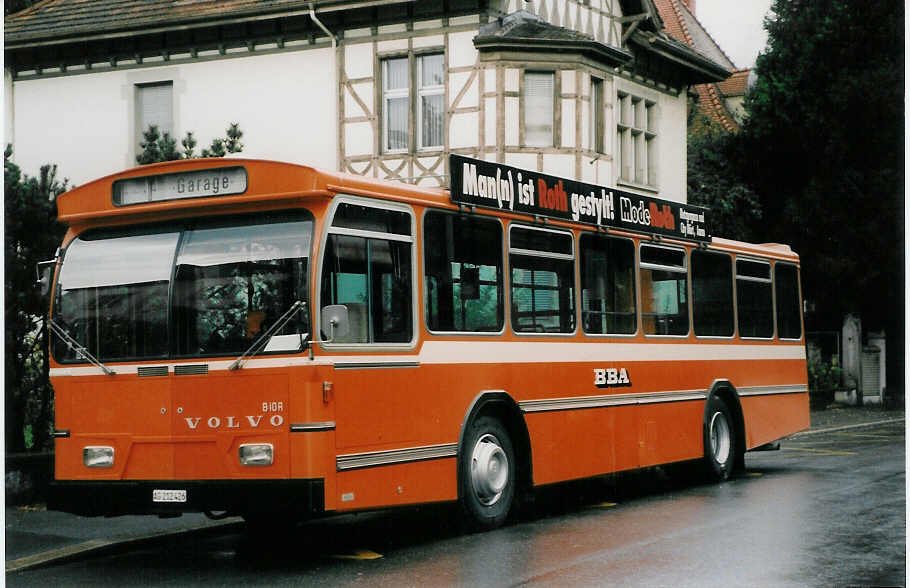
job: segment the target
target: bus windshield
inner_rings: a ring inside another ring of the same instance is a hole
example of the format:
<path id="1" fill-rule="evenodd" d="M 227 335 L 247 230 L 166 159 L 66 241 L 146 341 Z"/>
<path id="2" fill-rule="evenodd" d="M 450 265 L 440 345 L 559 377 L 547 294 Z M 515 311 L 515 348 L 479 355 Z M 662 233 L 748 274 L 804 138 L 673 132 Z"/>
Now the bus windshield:
<path id="1" fill-rule="evenodd" d="M 241 354 L 298 300 L 307 302 L 307 278 L 313 223 L 306 212 L 237 217 L 126 229 L 98 229 L 79 236 L 67 248 L 57 287 L 54 320 L 79 343 L 102 361 Z M 280 338 L 309 334 L 308 312 L 300 312 L 274 335 Z M 62 362 L 78 360 L 77 353 L 57 338 L 53 344 L 55 357 Z"/>

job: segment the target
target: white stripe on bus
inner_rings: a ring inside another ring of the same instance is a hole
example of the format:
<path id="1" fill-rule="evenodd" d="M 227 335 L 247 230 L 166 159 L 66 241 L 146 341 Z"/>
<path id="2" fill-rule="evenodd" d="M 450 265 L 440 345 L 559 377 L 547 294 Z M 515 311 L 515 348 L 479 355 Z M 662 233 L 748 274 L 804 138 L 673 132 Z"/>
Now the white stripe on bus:
<path id="1" fill-rule="evenodd" d="M 805 360 L 805 347 L 800 345 L 704 344 L 680 343 L 634 343 L 515 341 L 426 341 L 418 354 L 384 355 L 375 354 L 334 356 L 321 355 L 312 360 L 307 356 L 272 358 L 255 358 L 246 362 L 245 369 L 282 368 L 310 365 L 336 365 L 340 367 L 362 364 L 372 367 L 414 367 L 418 364 L 447 365 L 469 364 L 588 363 L 613 364 L 620 362 L 666 361 L 670 362 L 719 360 L 724 361 L 785 360 Z M 92 365 L 51 368 L 51 377 L 102 375 L 101 371 Z M 206 361 L 200 358 L 192 364 L 207 364 L 209 372 L 227 370 L 234 360 L 220 360 Z M 108 365 L 117 374 L 137 374 L 139 367 L 149 367 L 148 363 L 136 364 Z M 167 365 L 170 374 L 178 363 L 154 364 L 154 366 Z"/>

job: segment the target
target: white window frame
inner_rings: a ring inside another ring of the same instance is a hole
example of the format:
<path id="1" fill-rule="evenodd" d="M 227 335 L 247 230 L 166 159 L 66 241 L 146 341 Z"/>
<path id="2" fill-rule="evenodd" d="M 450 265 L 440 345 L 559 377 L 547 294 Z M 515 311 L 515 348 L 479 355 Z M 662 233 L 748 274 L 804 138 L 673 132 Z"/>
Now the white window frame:
<path id="1" fill-rule="evenodd" d="M 604 111 L 604 95 L 605 79 L 594 76 L 590 77 L 590 145 L 591 151 L 602 154 L 606 152 L 606 136 L 607 132 Z"/>
<path id="2" fill-rule="evenodd" d="M 134 86 L 135 98 L 134 102 L 136 126 L 135 148 L 139 154 L 140 150 L 139 144 L 144 140 L 144 134 L 151 124 L 155 124 L 162 136 L 166 131 L 172 139 L 177 140 L 174 130 L 175 125 L 174 108 L 174 80 L 160 80 L 160 81 L 137 83 Z M 145 100 L 150 96 L 152 88 L 168 88 L 169 108 L 162 107 L 161 110 L 169 109 L 167 125 L 145 120 L 144 112 Z"/>
<path id="3" fill-rule="evenodd" d="M 429 53 L 417 55 L 416 64 L 417 104 L 416 108 L 417 116 L 416 126 L 418 150 L 439 149 L 444 146 L 445 120 L 445 113 L 446 109 L 445 98 L 445 86 L 444 81 L 446 76 L 445 65 L 445 57 L 443 53 Z M 431 96 L 441 96 L 443 101 L 443 108 L 441 114 L 442 118 L 441 123 L 442 133 L 441 142 L 437 144 L 425 144 L 423 135 L 424 123 L 423 117 L 422 98 Z M 422 65 L 424 59 L 433 56 L 438 56 L 442 57 L 442 73 L 442 84 L 422 86 Z"/>
<path id="4" fill-rule="evenodd" d="M 408 147 L 392 149 L 389 145 L 389 118 L 390 108 L 387 106 L 390 100 L 403 98 L 410 99 L 410 82 L 407 87 L 388 89 L 387 84 L 389 79 L 388 68 L 390 62 L 403 59 L 408 65 L 408 71 L 410 71 L 410 65 L 408 56 L 385 57 L 381 61 L 381 78 L 382 100 L 382 108 L 383 114 L 382 119 L 381 140 L 383 153 L 403 153 L 408 151 Z M 407 121 L 404 131 L 408 138 L 410 135 Z"/>
<path id="5" fill-rule="evenodd" d="M 380 58 L 381 79 L 380 85 L 382 120 L 380 152 L 384 154 L 408 153 L 412 151 L 434 151 L 443 149 L 445 142 L 446 114 L 445 92 L 446 66 L 445 52 L 441 50 L 434 50 L 414 53 L 384 56 Z M 439 144 L 424 145 L 422 98 L 430 96 L 443 96 L 441 117 L 442 136 Z M 406 98 L 409 112 L 414 113 L 406 122 L 405 132 L 407 146 L 402 148 L 389 148 L 389 100 Z M 425 57 L 438 56 L 442 57 L 442 84 L 422 86 L 422 65 Z M 389 79 L 388 64 L 397 60 L 407 61 L 408 73 L 408 82 L 407 87 L 388 89 L 387 84 Z"/>
<path id="6" fill-rule="evenodd" d="M 573 337 L 579 330 L 579 315 L 578 302 L 579 298 L 577 292 L 579 280 L 576 258 L 576 244 L 574 234 L 570 231 L 552 229 L 518 223 L 508 225 L 508 247 L 506 253 L 507 264 L 503 267 L 507 275 L 506 292 L 508 296 L 506 305 L 509 310 L 506 321 L 511 332 L 520 336 L 526 336 Z M 572 299 L 574 330 L 567 332 L 560 332 L 540 333 L 515 330 L 512 320 L 512 295 L 514 286 L 513 273 L 512 255 L 519 255 L 529 257 L 546 258 L 572 262 L 573 280 L 572 284 L 573 292 Z M 512 239 L 513 229 L 544 232 L 568 236 L 571 244 L 571 252 L 567 254 L 541 250 L 512 247 Z"/>
<path id="7" fill-rule="evenodd" d="M 638 290 L 639 304 L 638 314 L 640 323 L 640 330 L 646 338 L 668 338 L 687 339 L 693 331 L 692 317 L 691 282 L 689 253 L 685 247 L 659 245 L 647 242 L 639 242 L 637 255 L 638 255 L 636 286 Z M 645 300 L 642 288 L 642 270 L 654 270 L 685 275 L 686 283 L 686 297 L 688 329 L 686 334 L 669 334 L 649 333 L 644 329 L 645 309 Z M 642 261 L 642 249 L 647 248 L 660 249 L 683 253 L 682 265 L 667 265 Z"/>
<path id="8" fill-rule="evenodd" d="M 616 94 L 616 144 L 615 148 L 617 167 L 617 177 L 619 182 L 656 189 L 658 185 L 657 171 L 658 107 L 656 100 L 619 89 Z"/>
<path id="9" fill-rule="evenodd" d="M 314 294 L 318 311 L 313 313 L 313 333 L 318 335 L 324 327 L 321 323 L 321 311 L 323 304 L 321 297 L 324 259 L 328 238 L 333 234 L 354 236 L 409 243 L 411 254 L 411 306 L 412 336 L 409 342 L 334 343 L 330 341 L 318 340 L 320 347 L 329 350 L 341 350 L 350 349 L 376 351 L 391 349 L 410 350 L 416 347 L 420 331 L 419 314 L 422 310 L 422 301 L 419 297 L 418 284 L 418 270 L 417 227 L 415 212 L 409 205 L 344 194 L 338 194 L 333 198 L 325 217 L 327 221 L 320 239 L 320 249 L 317 262 L 316 288 Z M 342 204 L 349 204 L 406 213 L 410 219 L 410 235 L 369 231 L 332 226 L 337 208 Z"/>
<path id="10" fill-rule="evenodd" d="M 736 256 L 734 260 L 734 289 L 735 311 L 735 321 L 736 335 L 743 340 L 758 340 L 767 341 L 775 338 L 776 334 L 776 319 L 775 292 L 773 280 L 774 272 L 770 260 L 750 257 L 746 256 Z M 771 325 L 772 327 L 770 336 L 765 337 L 751 336 L 744 336 L 740 333 L 739 300 L 738 284 L 740 281 L 767 284 L 770 289 L 771 301 Z M 740 274 L 739 267 L 740 261 L 768 267 L 768 277 L 758 277 Z"/>

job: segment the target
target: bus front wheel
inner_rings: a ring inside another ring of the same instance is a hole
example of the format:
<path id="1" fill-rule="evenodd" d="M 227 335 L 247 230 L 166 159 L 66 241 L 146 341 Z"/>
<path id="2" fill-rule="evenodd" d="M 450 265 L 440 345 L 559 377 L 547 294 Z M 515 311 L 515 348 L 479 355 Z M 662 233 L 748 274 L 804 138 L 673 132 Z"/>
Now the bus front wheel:
<path id="1" fill-rule="evenodd" d="M 510 437 L 500 421 L 491 417 L 485 416 L 475 420 L 466 433 L 462 456 L 459 461 L 460 475 L 459 499 L 472 529 L 479 530 L 493 529 L 501 525 L 507 517 L 511 508 L 515 493 L 516 479 L 516 460 Z"/>
<path id="2" fill-rule="evenodd" d="M 705 449 L 704 464 L 708 476 L 715 481 L 721 481 L 729 479 L 735 467 L 737 452 L 734 422 L 730 411 L 726 403 L 716 396 L 711 396 L 707 405 L 704 433 L 704 445 Z"/>

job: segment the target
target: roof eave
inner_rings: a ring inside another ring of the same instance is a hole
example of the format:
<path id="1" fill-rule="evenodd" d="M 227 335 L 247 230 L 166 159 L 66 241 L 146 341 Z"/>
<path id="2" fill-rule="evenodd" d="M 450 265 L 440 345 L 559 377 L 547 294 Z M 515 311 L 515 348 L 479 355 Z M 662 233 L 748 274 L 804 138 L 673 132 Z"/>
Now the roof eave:
<path id="1" fill-rule="evenodd" d="M 674 64 L 687 72 L 687 81 L 692 84 L 722 81 L 731 76 L 732 72 L 716 62 L 679 43 L 675 43 L 659 35 L 636 32 L 629 40 L 642 48 Z"/>
<path id="2" fill-rule="evenodd" d="M 417 0 L 314 0 L 303 2 L 296 2 L 293 8 L 284 7 L 272 10 L 249 12 L 240 16 L 226 17 L 214 17 L 210 15 L 194 16 L 177 19 L 163 25 L 151 27 L 144 21 L 113 30 L 79 29 L 66 36 L 44 33 L 30 34 L 4 33 L 4 49 L 9 50 L 68 44 L 103 39 L 123 38 L 138 35 L 153 34 L 192 29 L 302 16 L 310 13 L 310 5 L 316 13 L 333 12 L 346 9 L 367 8 L 379 5 L 412 3 Z"/>
<path id="3" fill-rule="evenodd" d="M 474 37 L 474 46 L 480 52 L 519 50 L 541 50 L 566 53 L 577 53 L 582 54 L 614 67 L 628 64 L 634 59 L 633 55 L 627 51 L 595 41 L 574 41 L 533 38 L 526 38 Z"/>

